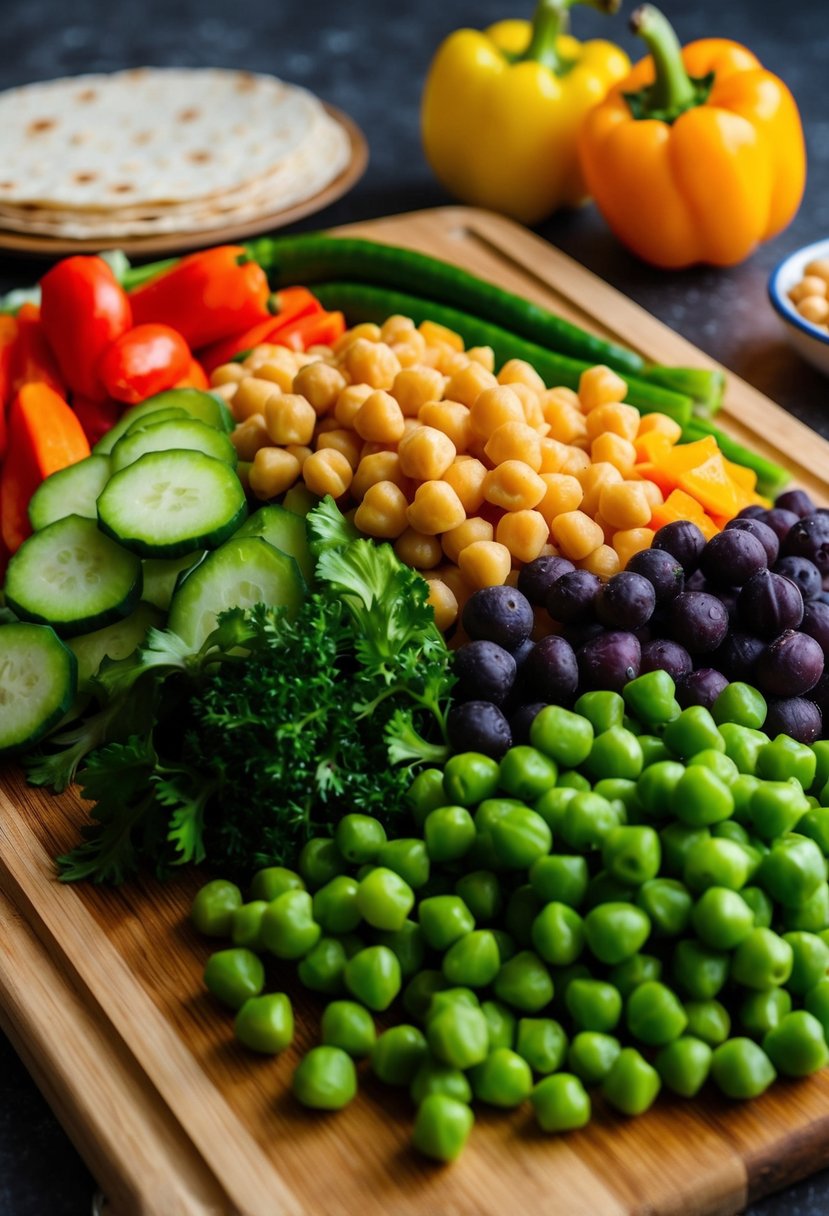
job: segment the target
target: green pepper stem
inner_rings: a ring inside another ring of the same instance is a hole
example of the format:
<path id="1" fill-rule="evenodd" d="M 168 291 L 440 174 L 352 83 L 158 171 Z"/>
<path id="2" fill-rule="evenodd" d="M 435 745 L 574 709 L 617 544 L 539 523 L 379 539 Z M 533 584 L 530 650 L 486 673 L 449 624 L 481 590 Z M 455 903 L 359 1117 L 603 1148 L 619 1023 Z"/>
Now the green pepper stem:
<path id="1" fill-rule="evenodd" d="M 603 12 L 611 14 L 618 11 L 622 0 L 538 0 L 533 18 L 531 39 L 528 46 L 519 59 L 535 61 L 545 66 L 558 75 L 564 75 L 569 65 L 560 54 L 557 43 L 559 37 L 569 31 L 569 10 L 574 4 L 585 3 Z"/>
<path id="2" fill-rule="evenodd" d="M 661 11 L 651 4 L 644 4 L 635 10 L 630 19 L 630 29 L 646 42 L 654 62 L 655 76 L 654 83 L 647 89 L 647 102 L 649 110 L 678 113 L 696 104 L 697 98 L 695 87 L 683 63 L 681 45 L 670 23 Z"/>

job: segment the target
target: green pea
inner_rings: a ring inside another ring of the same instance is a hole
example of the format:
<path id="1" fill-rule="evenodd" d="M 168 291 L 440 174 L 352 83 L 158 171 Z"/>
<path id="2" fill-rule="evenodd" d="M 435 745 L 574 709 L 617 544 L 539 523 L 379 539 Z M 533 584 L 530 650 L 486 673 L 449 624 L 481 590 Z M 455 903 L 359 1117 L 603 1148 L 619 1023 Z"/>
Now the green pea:
<path id="1" fill-rule="evenodd" d="M 764 857 L 760 871 L 760 882 L 772 899 L 786 907 L 796 907 L 804 903 L 827 878 L 826 860 L 815 842 L 807 837 L 792 833 L 774 842 L 768 855 Z"/>
<path id="2" fill-rule="evenodd" d="M 614 902 L 633 902 L 636 894 L 636 888 L 622 882 L 617 878 L 604 870 L 600 870 L 589 881 L 585 902 L 585 908 L 589 910 L 602 904 Z"/>
<path id="3" fill-rule="evenodd" d="M 293 1077 L 293 1091 L 298 1100 L 306 1107 L 322 1110 L 340 1110 L 354 1099 L 357 1091 L 357 1077 L 353 1060 L 346 1052 L 335 1046 L 322 1045 L 312 1048 L 298 1064 Z"/>
<path id="4" fill-rule="evenodd" d="M 542 709 L 533 719 L 530 729 L 530 741 L 533 747 L 545 754 L 561 767 L 576 768 L 581 765 L 590 753 L 594 736 L 594 729 L 589 719 L 558 706 L 549 705 Z"/>
<path id="5" fill-rule="evenodd" d="M 467 809 L 460 806 L 448 806 L 432 811 L 426 819 L 423 830 L 427 851 L 431 862 L 450 862 L 458 860 L 467 854 L 475 841 L 476 833 L 476 825 Z"/>
<path id="6" fill-rule="evenodd" d="M 234 915 L 243 903 L 241 891 L 235 884 L 216 878 L 200 888 L 191 904 L 190 917 L 196 929 L 205 936 L 216 937 L 229 937 L 232 930 Z"/>
<path id="7" fill-rule="evenodd" d="M 703 943 L 715 949 L 730 950 L 738 946 L 754 927 L 754 915 L 752 910 L 736 891 L 720 887 L 709 887 L 700 897 L 694 906 L 691 917 L 692 926 Z"/>
<path id="8" fill-rule="evenodd" d="M 785 781 L 791 778 L 796 779 L 804 790 L 810 789 L 815 779 L 816 774 L 817 758 L 812 748 L 800 743 L 784 734 L 779 734 L 773 741 L 766 744 L 759 752 L 757 772 L 761 778 L 776 781 Z"/>
<path id="9" fill-rule="evenodd" d="M 829 946 L 817 934 L 801 931 L 794 931 L 783 934 L 783 939 L 792 950 L 792 970 L 787 982 L 788 989 L 795 995 L 803 996 L 821 980 L 825 978 L 829 969 Z"/>
<path id="10" fill-rule="evenodd" d="M 730 1098 L 743 1100 L 756 1097 L 763 1093 L 776 1078 L 775 1069 L 770 1059 L 759 1045 L 747 1038 L 737 1037 L 729 1040 L 714 1050 L 711 1063 L 711 1075 L 718 1087 Z"/>
<path id="11" fill-rule="evenodd" d="M 561 830 L 562 837 L 568 846 L 579 851 L 585 851 L 602 847 L 602 843 L 609 833 L 620 824 L 620 816 L 617 806 L 592 792 L 578 793 L 568 804 L 564 814 Z"/>
<path id="12" fill-rule="evenodd" d="M 609 1034 L 592 1031 L 580 1031 L 573 1039 L 569 1046 L 567 1057 L 568 1068 L 587 1086 L 600 1085 L 606 1078 L 616 1061 L 621 1051 L 621 1044 L 617 1038 Z"/>
<path id="13" fill-rule="evenodd" d="M 622 1012 L 622 998 L 617 989 L 610 983 L 593 979 L 575 979 L 568 986 L 565 999 L 566 1006 L 578 1030 L 607 1032 L 614 1029 L 618 1023 Z"/>
<path id="14" fill-rule="evenodd" d="M 767 713 L 767 703 L 759 691 L 746 683 L 735 681 L 728 684 L 716 698 L 711 711 L 714 721 L 719 725 L 726 723 L 733 723 L 747 728 L 760 729 L 765 721 Z"/>
<path id="15" fill-rule="evenodd" d="M 330 1003 L 323 1012 L 321 1024 L 321 1039 L 323 1044 L 338 1047 L 345 1051 L 353 1058 L 361 1058 L 370 1054 L 376 1041 L 376 1029 L 371 1015 L 362 1005 L 346 1000 L 338 1000 Z"/>
<path id="16" fill-rule="evenodd" d="M 583 903 L 587 890 L 589 878 L 587 862 L 582 856 L 569 856 L 552 854 L 539 858 L 533 863 L 529 873 L 531 887 L 536 896 L 546 903 L 553 902 L 565 904 L 570 907 L 577 908 Z"/>
<path id="17" fill-rule="evenodd" d="M 829 884 L 824 882 L 820 884 L 810 896 L 796 907 L 783 908 L 782 913 L 782 923 L 784 928 L 791 931 L 800 930 L 812 933 L 820 933 L 829 926 Z"/>
<path id="18" fill-rule="evenodd" d="M 709 1044 L 691 1036 L 682 1036 L 662 1048 L 656 1056 L 654 1063 L 663 1083 L 674 1093 L 682 1097 L 689 1098 L 696 1096 L 702 1088 L 710 1072 L 713 1053 Z"/>
<path id="19" fill-rule="evenodd" d="M 422 930 L 419 924 L 407 919 L 397 931 L 383 931 L 376 934 L 376 944 L 384 945 L 391 949 L 398 959 L 403 977 L 408 978 L 416 974 L 422 967 L 425 951 L 425 945 Z"/>
<path id="20" fill-rule="evenodd" d="M 653 878 L 643 883 L 636 892 L 635 902 L 647 915 L 651 923 L 654 935 L 658 937 L 671 937 L 678 936 L 685 932 L 690 922 L 693 901 L 691 896 L 683 884 L 677 880 L 666 878 Z"/>
<path id="21" fill-rule="evenodd" d="M 690 706 L 682 711 L 678 717 L 666 725 L 663 736 L 666 744 L 674 754 L 686 760 L 702 750 L 710 748 L 720 751 L 725 751 L 725 743 L 710 712 L 702 706 Z"/>
<path id="22" fill-rule="evenodd" d="M 260 870 L 254 874 L 251 884 L 251 899 L 256 900 L 263 900 L 267 902 L 271 902 L 287 890 L 305 889 L 305 884 L 301 876 L 296 872 L 281 866 L 274 866 Z"/>
<path id="23" fill-rule="evenodd" d="M 299 959 L 309 952 L 320 939 L 322 932 L 320 926 L 313 919 L 312 897 L 307 890 L 288 890 L 269 903 L 262 916 L 261 925 L 261 937 L 266 948 L 278 957 L 284 959 Z"/>
<path id="24" fill-rule="evenodd" d="M 377 856 L 378 865 L 394 871 L 414 890 L 422 888 L 430 877 L 430 862 L 426 844 L 423 840 L 412 838 L 399 838 L 388 842 L 382 846 Z"/>
<path id="25" fill-rule="evenodd" d="M 532 1072 L 529 1065 L 521 1055 L 507 1048 L 499 1048 L 490 1052 L 484 1060 L 470 1070 L 470 1078 L 475 1098 L 489 1105 L 506 1109 L 517 1107 L 529 1096 L 533 1086 Z"/>
<path id="26" fill-rule="evenodd" d="M 730 787 L 740 775 L 736 764 L 724 753 L 715 749 L 703 749 L 688 760 L 688 768 L 701 767 L 706 768 L 712 772 L 726 785 Z"/>
<path id="27" fill-rule="evenodd" d="M 766 990 L 751 992 L 742 1000 L 739 1009 L 739 1020 L 744 1031 L 752 1037 L 761 1038 L 770 1030 L 777 1026 L 785 1015 L 791 1011 L 792 1003 L 790 994 L 783 988 L 774 987 Z M 806 1004 L 808 1009 L 809 1003 L 807 993 Z"/>
<path id="28" fill-rule="evenodd" d="M 383 867 L 377 867 L 360 882 L 356 897 L 357 907 L 362 917 L 368 924 L 377 929 L 395 932 L 402 927 L 415 903 L 415 896 L 410 886 L 395 872 Z"/>
<path id="29" fill-rule="evenodd" d="M 654 735 L 642 734 L 638 736 L 643 756 L 643 770 L 657 763 L 670 760 L 670 753 L 660 736 Z"/>
<path id="30" fill-rule="evenodd" d="M 410 1095 L 415 1104 L 419 1105 L 432 1094 L 441 1094 L 461 1102 L 471 1102 L 472 1092 L 468 1079 L 461 1070 L 435 1060 L 427 1055 L 416 1071 L 410 1086 Z"/>
<path id="31" fill-rule="evenodd" d="M 468 1106 L 444 1094 L 434 1093 L 426 1097 L 418 1107 L 411 1143 L 422 1154 L 435 1160 L 446 1162 L 455 1160 L 463 1150 L 474 1123 L 473 1111 Z"/>
<path id="32" fill-rule="evenodd" d="M 629 681 L 623 690 L 624 700 L 630 712 L 642 723 L 648 726 L 657 726 L 668 722 L 678 716 L 679 710 L 675 697 L 676 687 L 670 675 L 665 670 L 654 670 Z"/>
<path id="33" fill-rule="evenodd" d="M 745 827 L 732 818 L 713 824 L 711 830 L 711 835 L 716 838 L 727 839 L 747 847 L 751 847 L 751 839 Z"/>
<path id="34" fill-rule="evenodd" d="M 567 806 L 579 791 L 571 787 L 558 785 L 549 790 L 533 803 L 533 808 L 544 820 L 555 837 L 561 831 Z"/>
<path id="35" fill-rule="evenodd" d="M 536 1084 L 531 1093 L 530 1098 L 539 1127 L 546 1132 L 564 1132 L 581 1128 L 587 1125 L 591 1116 L 591 1105 L 590 1098 L 578 1077 L 568 1073 L 559 1073 L 544 1078 Z"/>
<path id="36" fill-rule="evenodd" d="M 574 704 L 574 713 L 590 721 L 595 734 L 600 734 L 613 727 L 622 725 L 625 714 L 625 704 L 623 698 L 619 693 L 608 691 L 592 691 L 581 695 Z"/>
<path id="37" fill-rule="evenodd" d="M 340 874 L 318 889 L 313 896 L 312 906 L 314 918 L 325 933 L 351 933 L 361 924 L 362 917 L 357 900 L 358 884 L 354 879 Z"/>
<path id="38" fill-rule="evenodd" d="M 736 982 L 750 988 L 760 990 L 785 984 L 791 974 L 793 963 L 793 953 L 791 945 L 783 938 L 769 929 L 754 928 L 743 940 L 733 954 L 731 965 L 731 975 Z"/>
<path id="39" fill-rule="evenodd" d="M 760 783 L 751 798 L 749 812 L 753 831 L 764 840 L 771 841 L 792 830 L 808 809 L 808 804 L 801 788 L 793 784 L 768 780 Z"/>
<path id="40" fill-rule="evenodd" d="M 517 951 L 517 945 L 514 938 L 506 930 L 492 929 L 491 931 L 496 941 L 498 947 L 500 959 L 502 963 L 513 957 Z"/>
<path id="41" fill-rule="evenodd" d="M 349 863 L 358 865 L 375 862 L 379 851 L 386 842 L 386 833 L 381 822 L 369 815 L 352 813 L 344 816 L 338 823 L 335 834 L 336 846 L 340 853 Z"/>
<path id="42" fill-rule="evenodd" d="M 301 851 L 298 860 L 298 868 L 308 890 L 314 891 L 345 871 L 347 863 L 332 839 L 324 837 L 316 837 L 308 841 Z"/>
<path id="43" fill-rule="evenodd" d="M 345 969 L 348 957 L 343 941 L 330 937 L 322 937 L 300 961 L 297 970 L 298 977 L 306 988 L 329 995 L 336 995 L 343 991 Z"/>
<path id="44" fill-rule="evenodd" d="M 760 887 L 748 886 L 742 889 L 740 893 L 743 900 L 751 909 L 754 916 L 755 927 L 770 927 L 773 919 L 773 907 L 772 902 L 766 894 Z"/>
<path id="45" fill-rule="evenodd" d="M 733 813 L 734 801 L 728 786 L 712 771 L 705 766 L 689 766 L 673 790 L 672 809 L 677 818 L 689 826 L 695 828 L 704 827 L 729 817 Z"/>
<path id="46" fill-rule="evenodd" d="M 491 870 L 476 870 L 462 876 L 455 884 L 455 892 L 464 902 L 478 924 L 486 924 L 495 919 L 501 909 L 502 903 L 501 885 L 499 879 Z"/>
<path id="47" fill-rule="evenodd" d="M 552 845 L 552 834 L 544 819 L 535 812 L 526 807 L 516 807 L 511 809 L 492 825 L 492 839 L 500 864 L 505 867 L 526 870 L 539 858 L 549 853 Z"/>
<path id="48" fill-rule="evenodd" d="M 429 1016 L 426 1027 L 426 1036 L 430 1051 L 436 1059 L 454 1068 L 465 1070 L 482 1061 L 486 1056 L 489 1048 L 487 1020 L 480 1008 L 473 1008 L 454 1000 L 445 1004 Z"/>
<path id="49" fill-rule="evenodd" d="M 444 774 L 438 769 L 430 768 L 421 771 L 413 781 L 407 793 L 407 799 L 412 810 L 414 821 L 418 827 L 422 827 L 428 814 L 433 810 L 446 804 L 447 796 L 444 786 Z"/>
<path id="50" fill-rule="evenodd" d="M 429 1055 L 425 1037 L 419 1029 L 411 1025 L 401 1024 L 385 1030 L 376 1040 L 371 1049 L 371 1066 L 374 1073 L 384 1084 L 399 1086 L 410 1086 L 419 1068 Z"/>
<path id="51" fill-rule="evenodd" d="M 787 1013 L 776 1027 L 768 1031 L 764 1037 L 762 1047 L 779 1073 L 792 1077 L 804 1077 L 824 1067 L 829 1061 L 829 1054 L 821 1022 L 805 1009 Z"/>
<path id="52" fill-rule="evenodd" d="M 683 872 L 684 883 L 694 892 L 701 892 L 712 886 L 726 887 L 732 890 L 739 890 L 747 883 L 752 867 L 752 859 L 744 847 L 726 839 L 709 837 L 698 840 L 692 844 L 688 851 Z"/>
<path id="53" fill-rule="evenodd" d="M 645 817 L 650 820 L 660 820 L 668 816 L 672 808 L 674 790 L 685 772 L 684 766 L 677 761 L 666 759 L 656 762 L 645 768 L 636 783 L 637 796 Z"/>
<path id="54" fill-rule="evenodd" d="M 673 981 L 693 1000 L 706 1000 L 715 997 L 725 984 L 729 969 L 729 954 L 711 949 L 693 940 L 685 939 L 677 943 L 673 953 L 672 966 Z"/>
<path id="55" fill-rule="evenodd" d="M 646 914 L 633 904 L 622 902 L 610 902 L 591 909 L 583 922 L 587 946 L 598 960 L 610 966 L 617 964 L 639 951 L 650 934 L 650 922 Z"/>
<path id="56" fill-rule="evenodd" d="M 421 900 L 418 909 L 418 918 L 426 943 L 434 949 L 444 952 L 454 941 L 475 929 L 475 920 L 464 901 L 455 895 L 443 895 Z"/>
<path id="57" fill-rule="evenodd" d="M 550 902 L 543 907 L 533 922 L 531 932 L 532 946 L 545 962 L 558 966 L 565 966 L 575 961 L 582 953 L 584 942 L 582 918 L 575 910 L 562 903 Z"/>
<path id="58" fill-rule="evenodd" d="M 520 946 L 529 947 L 532 942 L 532 927 L 535 919 L 541 909 L 542 904 L 529 884 L 523 884 L 514 890 L 508 901 L 504 918 L 504 923 L 507 931 Z"/>
<path id="59" fill-rule="evenodd" d="M 806 811 L 797 822 L 798 833 L 815 840 L 824 856 L 829 855 L 829 807 L 819 807 Z"/>
<path id="60" fill-rule="evenodd" d="M 741 775 L 752 775 L 756 774 L 759 752 L 768 740 L 762 732 L 731 723 L 723 723 L 720 727 L 720 734 L 725 745 L 725 753 L 736 765 Z"/>
<path id="61" fill-rule="evenodd" d="M 234 1023 L 235 1036 L 244 1046 L 263 1054 L 276 1054 L 286 1049 L 292 1043 L 294 1034 L 294 1020 L 290 998 L 281 992 L 248 998 L 238 1011 Z"/>
<path id="62" fill-rule="evenodd" d="M 453 943 L 443 956 L 442 971 L 449 984 L 466 985 L 473 988 L 487 987 L 494 979 L 500 969 L 501 963 L 497 942 L 492 932 L 488 930 L 474 930 Z"/>
<path id="63" fill-rule="evenodd" d="M 681 1003 L 672 990 L 660 982 L 648 981 L 636 987 L 627 999 L 626 1020 L 628 1028 L 632 1036 L 648 1046 L 659 1047 L 679 1037 L 685 1030 L 688 1024 L 688 1017 Z"/>
<path id="64" fill-rule="evenodd" d="M 499 782 L 499 767 L 498 762 L 481 753 L 467 752 L 450 757 L 445 766 L 443 776 L 443 786 L 447 799 L 451 802 L 464 807 L 474 806 L 484 800 L 495 796 Z M 436 805 L 433 810 L 446 804 L 445 800 Z"/>
<path id="65" fill-rule="evenodd" d="M 637 886 L 656 877 L 660 869 L 661 849 L 659 837 L 652 827 L 641 826 L 619 826 L 609 831 L 602 844 L 602 858 L 605 869 L 621 881 Z"/>
<path id="66" fill-rule="evenodd" d="M 558 775 L 558 767 L 553 760 L 535 747 L 523 746 L 514 746 L 507 751 L 500 763 L 499 782 L 501 787 L 507 794 L 525 801 L 533 801 L 555 785 Z"/>
<path id="67" fill-rule="evenodd" d="M 262 991 L 265 981 L 264 967 L 259 957 L 247 948 L 235 947 L 216 952 L 208 959 L 204 972 L 204 981 L 207 989 L 225 1005 L 237 1010 L 251 997 L 258 996 Z"/>
<path id="68" fill-rule="evenodd" d="M 552 1018 L 522 1018 L 518 1020 L 516 1050 L 534 1072 L 544 1075 L 557 1071 L 561 1066 L 565 1058 L 567 1047 L 567 1037 L 560 1023 Z"/>
<path id="69" fill-rule="evenodd" d="M 687 1018 L 687 1034 L 713 1047 L 727 1040 L 731 1029 L 731 1018 L 726 1008 L 719 1001 L 711 1000 L 685 1002 L 684 1008 Z"/>
<path id="70" fill-rule="evenodd" d="M 602 1085 L 601 1091 L 606 1101 L 622 1113 L 628 1115 L 639 1115 L 648 1110 L 658 1095 L 661 1085 L 659 1074 L 642 1056 L 635 1048 L 627 1047 L 621 1051 Z"/>
<path id="71" fill-rule="evenodd" d="M 497 998 L 521 1012 L 536 1013 L 549 1004 L 553 996 L 553 983 L 548 969 L 539 957 L 531 951 L 521 951 L 502 965 L 493 986 Z"/>
<path id="72" fill-rule="evenodd" d="M 647 981 L 660 980 L 662 973 L 662 961 L 655 956 L 641 953 L 637 953 L 613 967 L 609 974 L 609 980 L 618 990 L 625 1000 L 637 986 Z"/>
<path id="73" fill-rule="evenodd" d="M 591 784 L 587 777 L 575 770 L 568 770 L 560 773 L 557 783 L 558 788 L 570 788 L 574 789 L 578 792 L 589 792 L 591 788 Z"/>
<path id="74" fill-rule="evenodd" d="M 663 859 L 663 871 L 677 879 L 683 876 L 688 855 L 697 844 L 710 838 L 712 832 L 707 828 L 692 828 L 678 822 L 673 822 L 659 832 Z"/>
<path id="75" fill-rule="evenodd" d="M 396 956 L 387 946 L 375 945 L 361 950 L 347 962 L 344 972 L 344 979 L 347 990 L 359 1001 L 374 1011 L 385 1011 L 399 993 L 402 982 L 400 965 Z"/>
<path id="76" fill-rule="evenodd" d="M 515 1040 L 516 1028 L 516 1017 L 508 1007 L 498 1001 L 486 1000 L 481 1003 L 481 1009 L 486 1019 L 488 1029 L 490 1051 L 502 1047 L 512 1047 Z"/>
<path id="77" fill-rule="evenodd" d="M 643 756 L 641 747 L 635 735 L 623 727 L 614 726 L 595 737 L 589 756 L 584 766 L 594 781 L 606 777 L 620 777 L 635 780 L 640 776 L 643 768 Z"/>
<path id="78" fill-rule="evenodd" d="M 829 1038 L 829 978 L 823 978 L 804 996 L 804 1005 L 808 1012 L 817 1018 L 824 1030 L 825 1037 Z M 784 1012 L 789 1012 L 791 1001 L 789 997 L 789 1008 Z M 771 1023 L 765 1029 L 772 1029 Z M 782 991 L 776 989 L 772 991 Z"/>
<path id="79" fill-rule="evenodd" d="M 265 900 L 256 900 L 242 905 L 234 911 L 232 920 L 231 939 L 234 945 L 246 947 L 260 952 L 264 947 L 261 935 L 261 925 L 264 912 L 268 905 Z"/>
<path id="80" fill-rule="evenodd" d="M 433 969 L 426 969 L 415 974 L 408 984 L 403 994 L 402 1000 L 403 1006 L 410 1017 L 420 1021 L 425 1020 L 434 995 L 447 988 L 447 983 L 441 972 Z"/>

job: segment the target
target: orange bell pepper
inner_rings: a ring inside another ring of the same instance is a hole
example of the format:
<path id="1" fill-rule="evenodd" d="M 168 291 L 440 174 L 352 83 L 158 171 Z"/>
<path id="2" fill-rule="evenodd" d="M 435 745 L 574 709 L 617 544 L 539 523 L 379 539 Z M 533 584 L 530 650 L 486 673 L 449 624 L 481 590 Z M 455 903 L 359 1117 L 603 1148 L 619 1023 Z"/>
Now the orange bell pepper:
<path id="1" fill-rule="evenodd" d="M 45 383 L 60 395 L 65 395 L 65 385 L 54 356 L 49 346 L 40 318 L 40 308 L 28 302 L 21 307 L 16 317 L 17 332 L 11 356 L 11 382 L 10 389 L 12 398 L 27 383 Z"/>
<path id="2" fill-rule="evenodd" d="M 649 3 L 634 12 L 630 24 L 652 51 L 587 117 L 580 134 L 580 158 L 588 188 L 617 237 L 642 259 L 664 268 L 679 268 L 702 262 L 729 267 L 744 260 L 758 244 L 778 234 L 788 225 L 799 207 L 805 183 L 806 159 L 802 125 L 796 104 L 786 85 L 763 67 L 749 49 L 725 39 L 704 39 L 681 48 L 667 19 Z"/>
<path id="3" fill-rule="evenodd" d="M 209 380 L 200 362 L 191 357 L 188 367 L 183 377 L 176 382 L 174 388 L 193 388 L 206 391 L 209 387 Z"/>

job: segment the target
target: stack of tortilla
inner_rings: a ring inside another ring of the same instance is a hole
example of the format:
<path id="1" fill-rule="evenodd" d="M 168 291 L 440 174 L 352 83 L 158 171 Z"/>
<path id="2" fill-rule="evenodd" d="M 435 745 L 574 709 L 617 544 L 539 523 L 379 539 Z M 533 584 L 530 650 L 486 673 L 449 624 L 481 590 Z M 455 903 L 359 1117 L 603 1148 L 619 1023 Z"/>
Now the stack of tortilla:
<path id="1" fill-rule="evenodd" d="M 0 229 L 72 240 L 100 240 L 200 232 L 254 221 L 309 199 L 338 177 L 350 160 L 350 136 L 312 93 L 269 76 L 231 70 L 142 68 L 110 74 L 80 76 L 24 86 L 0 93 Z"/>

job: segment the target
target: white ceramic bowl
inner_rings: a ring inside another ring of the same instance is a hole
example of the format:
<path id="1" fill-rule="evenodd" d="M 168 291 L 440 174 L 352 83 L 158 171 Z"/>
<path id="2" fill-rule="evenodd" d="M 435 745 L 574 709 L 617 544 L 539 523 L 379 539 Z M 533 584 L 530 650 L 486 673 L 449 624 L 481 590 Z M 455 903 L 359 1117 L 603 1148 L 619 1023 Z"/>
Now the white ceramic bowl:
<path id="1" fill-rule="evenodd" d="M 768 290 L 771 303 L 784 322 L 789 340 L 795 350 L 818 370 L 829 376 L 829 335 L 801 317 L 788 297 L 789 290 L 803 278 L 805 267 L 813 260 L 829 257 L 829 239 L 824 239 L 794 252 L 782 261 L 771 274 Z"/>

